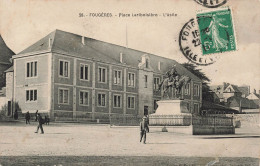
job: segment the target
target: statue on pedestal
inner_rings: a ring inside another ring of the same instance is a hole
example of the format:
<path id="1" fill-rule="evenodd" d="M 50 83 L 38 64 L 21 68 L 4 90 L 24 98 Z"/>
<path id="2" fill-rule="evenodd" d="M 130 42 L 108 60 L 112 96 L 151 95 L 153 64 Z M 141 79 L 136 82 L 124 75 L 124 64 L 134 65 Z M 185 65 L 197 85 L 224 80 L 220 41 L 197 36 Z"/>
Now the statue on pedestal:
<path id="1" fill-rule="evenodd" d="M 175 66 L 173 66 L 170 70 L 165 73 L 166 77 L 159 85 L 159 92 L 162 88 L 163 90 L 163 97 L 165 96 L 165 92 L 169 97 L 168 92 L 170 87 L 176 88 L 175 89 L 176 94 L 180 94 L 182 87 L 189 83 L 191 79 L 187 76 L 183 75 L 180 75 L 175 68 Z"/>

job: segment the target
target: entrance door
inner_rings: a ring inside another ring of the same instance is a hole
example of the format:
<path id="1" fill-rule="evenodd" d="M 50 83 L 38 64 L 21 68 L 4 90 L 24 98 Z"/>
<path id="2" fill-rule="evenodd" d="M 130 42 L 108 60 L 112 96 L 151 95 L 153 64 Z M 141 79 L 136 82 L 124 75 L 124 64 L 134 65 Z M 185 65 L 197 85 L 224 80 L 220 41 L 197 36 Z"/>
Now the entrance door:
<path id="1" fill-rule="evenodd" d="M 144 106 L 144 115 L 148 115 L 148 106 Z"/>
<path id="2" fill-rule="evenodd" d="M 11 114 L 11 101 L 8 101 L 8 116 L 12 115 Z"/>

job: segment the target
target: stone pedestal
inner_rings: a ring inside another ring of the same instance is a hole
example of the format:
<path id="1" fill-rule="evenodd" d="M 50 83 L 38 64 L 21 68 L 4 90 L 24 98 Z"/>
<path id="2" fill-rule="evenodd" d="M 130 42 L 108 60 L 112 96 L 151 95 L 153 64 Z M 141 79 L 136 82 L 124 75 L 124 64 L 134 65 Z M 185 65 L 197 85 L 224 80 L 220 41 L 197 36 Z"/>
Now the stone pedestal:
<path id="1" fill-rule="evenodd" d="M 182 101 L 184 100 L 176 99 L 174 100 L 162 100 L 157 102 L 158 106 L 158 107 L 155 113 L 150 115 L 149 118 L 149 124 L 155 126 L 187 126 L 191 125 L 191 114 L 184 103 Z"/>
<path id="2" fill-rule="evenodd" d="M 181 104 L 182 100 L 177 99 L 175 100 L 162 100 L 157 102 L 158 106 L 158 107 L 155 113 L 151 115 L 190 115 L 190 114 L 186 106 L 184 106 Z"/>

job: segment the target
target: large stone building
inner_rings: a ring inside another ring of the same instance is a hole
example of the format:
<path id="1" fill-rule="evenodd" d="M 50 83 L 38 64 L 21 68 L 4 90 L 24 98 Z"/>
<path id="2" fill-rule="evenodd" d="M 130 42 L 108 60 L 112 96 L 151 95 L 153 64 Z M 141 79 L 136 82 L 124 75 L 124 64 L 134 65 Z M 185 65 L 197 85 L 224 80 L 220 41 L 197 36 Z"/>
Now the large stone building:
<path id="1" fill-rule="evenodd" d="M 140 115 L 153 113 L 156 108 L 156 102 L 162 98 L 162 92 L 158 92 L 158 86 L 166 72 L 174 65 L 176 65 L 177 72 L 182 75 L 190 76 L 191 82 L 182 89 L 183 104 L 186 105 L 189 112 L 199 113 L 202 101 L 202 81 L 194 75 L 176 61 L 148 53 L 104 42 L 67 32 L 56 30 L 13 57 L 14 69 L 13 100 L 17 102 L 23 113 L 28 111 L 33 112 L 37 111 L 48 113 L 50 117 L 56 119 L 62 117 L 72 118 L 101 119 L 108 119 L 110 115 L 114 114 L 131 115 Z"/>

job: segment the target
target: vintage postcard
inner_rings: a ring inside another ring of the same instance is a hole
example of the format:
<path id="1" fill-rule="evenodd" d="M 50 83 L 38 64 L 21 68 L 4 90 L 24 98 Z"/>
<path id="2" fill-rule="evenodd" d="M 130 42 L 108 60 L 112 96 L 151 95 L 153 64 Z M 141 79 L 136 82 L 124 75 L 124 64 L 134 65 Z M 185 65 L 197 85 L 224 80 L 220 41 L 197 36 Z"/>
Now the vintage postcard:
<path id="1" fill-rule="evenodd" d="M 252 0 L 113 0 L 0 0 L 0 166 L 19 165 L 55 166 L 86 165 L 232 165 L 259 165 L 260 151 L 260 46 L 260 0 Z"/>

